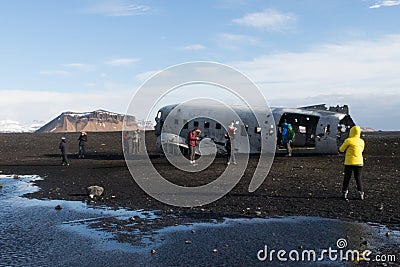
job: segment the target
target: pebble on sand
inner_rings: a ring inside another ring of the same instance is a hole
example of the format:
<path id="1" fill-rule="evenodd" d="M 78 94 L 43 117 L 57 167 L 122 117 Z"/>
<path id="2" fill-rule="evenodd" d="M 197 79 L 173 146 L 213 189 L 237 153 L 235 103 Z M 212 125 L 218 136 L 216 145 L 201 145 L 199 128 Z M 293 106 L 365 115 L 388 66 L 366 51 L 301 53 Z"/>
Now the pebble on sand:
<path id="1" fill-rule="evenodd" d="M 94 197 L 98 197 L 102 195 L 104 191 L 104 188 L 100 186 L 94 186 L 96 185 L 87 187 L 87 192 L 90 198 L 93 199 Z"/>

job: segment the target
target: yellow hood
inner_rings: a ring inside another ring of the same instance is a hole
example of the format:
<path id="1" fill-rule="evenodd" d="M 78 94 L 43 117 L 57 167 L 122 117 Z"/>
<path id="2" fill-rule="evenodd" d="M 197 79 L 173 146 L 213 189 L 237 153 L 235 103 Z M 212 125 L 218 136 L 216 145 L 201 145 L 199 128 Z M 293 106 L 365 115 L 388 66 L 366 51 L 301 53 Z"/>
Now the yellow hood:
<path id="1" fill-rule="evenodd" d="M 361 134 L 361 128 L 358 126 L 353 126 L 350 130 L 349 134 L 349 138 L 357 137 L 360 138 Z"/>

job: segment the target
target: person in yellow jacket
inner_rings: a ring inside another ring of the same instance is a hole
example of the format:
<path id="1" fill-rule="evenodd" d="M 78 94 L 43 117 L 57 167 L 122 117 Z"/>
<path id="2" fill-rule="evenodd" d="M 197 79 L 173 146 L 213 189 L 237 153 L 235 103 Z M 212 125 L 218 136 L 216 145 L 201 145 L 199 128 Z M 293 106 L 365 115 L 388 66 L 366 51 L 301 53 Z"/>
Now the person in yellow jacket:
<path id="1" fill-rule="evenodd" d="M 341 152 L 346 152 L 345 157 L 344 166 L 345 164 L 345 171 L 342 190 L 343 197 L 347 202 L 348 198 L 348 188 L 351 177 L 353 172 L 355 178 L 360 199 L 363 200 L 364 198 L 364 193 L 361 178 L 363 163 L 363 156 L 362 154 L 364 150 L 365 144 L 364 140 L 360 138 L 361 134 L 361 128 L 358 126 L 353 126 L 350 130 L 349 136 L 340 147 L 339 150 Z"/>

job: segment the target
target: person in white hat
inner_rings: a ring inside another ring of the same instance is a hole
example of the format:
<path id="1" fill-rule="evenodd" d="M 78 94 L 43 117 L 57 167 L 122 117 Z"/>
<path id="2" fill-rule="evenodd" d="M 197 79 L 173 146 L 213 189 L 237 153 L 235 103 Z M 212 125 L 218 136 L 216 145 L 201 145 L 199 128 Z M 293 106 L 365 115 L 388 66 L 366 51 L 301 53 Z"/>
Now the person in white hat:
<path id="1" fill-rule="evenodd" d="M 78 139 L 79 141 L 79 149 L 78 158 L 82 158 L 82 160 L 85 156 L 85 147 L 87 140 L 87 133 L 83 131 L 82 130 L 81 134 Z"/>
<path id="2" fill-rule="evenodd" d="M 60 164 L 69 166 L 68 157 L 67 158 L 68 150 L 67 144 L 66 142 L 66 138 L 62 136 L 61 141 L 59 145 L 59 148 L 61 152 L 62 163 Z"/>

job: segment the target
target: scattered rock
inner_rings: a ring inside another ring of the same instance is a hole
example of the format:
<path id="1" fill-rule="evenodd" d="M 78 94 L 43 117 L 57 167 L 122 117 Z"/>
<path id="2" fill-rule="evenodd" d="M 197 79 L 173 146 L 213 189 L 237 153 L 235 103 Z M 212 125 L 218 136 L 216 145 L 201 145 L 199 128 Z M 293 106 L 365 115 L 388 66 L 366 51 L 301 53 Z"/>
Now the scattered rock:
<path id="1" fill-rule="evenodd" d="M 389 233 L 388 231 L 385 235 L 386 237 L 390 237 L 391 235 L 390 231 Z"/>
<path id="2" fill-rule="evenodd" d="M 151 252 L 151 254 L 156 254 L 158 252 L 154 249 L 152 249 Z"/>
<path id="3" fill-rule="evenodd" d="M 262 214 L 262 212 L 260 211 L 255 211 L 255 215 L 257 216 L 261 216 Z"/>
<path id="4" fill-rule="evenodd" d="M 0 189 L 4 188 L 3 187 L 3 186 L 0 182 Z"/>
<path id="5" fill-rule="evenodd" d="M 191 231 L 191 233 L 195 234 L 193 233 L 197 232 L 193 229 Z"/>
<path id="6" fill-rule="evenodd" d="M 13 178 L 15 179 L 19 179 L 21 177 L 18 175 L 14 175 Z"/>
<path id="7" fill-rule="evenodd" d="M 187 240 L 186 239 L 185 244 L 191 244 L 193 242 L 191 240 Z"/>
<path id="8" fill-rule="evenodd" d="M 57 205 L 55 208 L 55 210 L 61 210 L 62 209 L 61 205 Z"/>
<path id="9" fill-rule="evenodd" d="M 90 198 L 98 197 L 101 196 L 104 191 L 104 188 L 100 186 L 90 186 L 88 187 L 87 188 L 87 192 Z"/>
<path id="10" fill-rule="evenodd" d="M 218 253 L 218 250 L 217 249 L 213 249 L 212 253 L 213 252 L 214 253 Z"/>
<path id="11" fill-rule="evenodd" d="M 377 206 L 377 210 L 382 211 L 383 211 L 384 207 L 382 202 L 378 208 Z"/>

